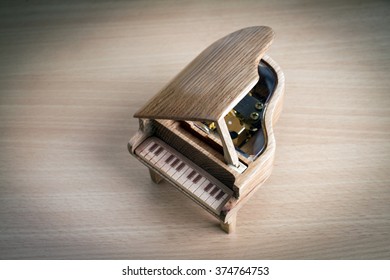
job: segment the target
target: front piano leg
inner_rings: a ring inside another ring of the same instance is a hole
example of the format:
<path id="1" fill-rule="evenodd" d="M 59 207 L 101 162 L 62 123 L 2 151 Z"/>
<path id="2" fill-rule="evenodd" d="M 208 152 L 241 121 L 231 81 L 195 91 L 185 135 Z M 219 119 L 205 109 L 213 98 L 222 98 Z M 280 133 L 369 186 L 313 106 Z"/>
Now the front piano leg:
<path id="1" fill-rule="evenodd" d="M 236 213 L 235 215 L 231 217 L 229 221 L 225 222 L 221 221 L 220 224 L 222 230 L 229 234 L 235 232 L 236 227 L 236 223 L 237 215 Z"/>
<path id="2" fill-rule="evenodd" d="M 149 168 L 149 170 L 150 176 L 153 182 L 157 184 L 159 184 L 162 180 L 163 182 L 163 177 L 162 177 L 157 173 L 153 170 Z"/>

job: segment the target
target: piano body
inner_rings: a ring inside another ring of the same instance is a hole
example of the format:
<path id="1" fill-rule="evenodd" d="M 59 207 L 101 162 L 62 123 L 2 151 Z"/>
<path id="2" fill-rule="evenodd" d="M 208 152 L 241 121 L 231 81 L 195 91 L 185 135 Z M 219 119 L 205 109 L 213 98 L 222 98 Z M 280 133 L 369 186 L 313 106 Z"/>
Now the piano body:
<path id="1" fill-rule="evenodd" d="M 284 76 L 277 64 L 265 54 L 275 35 L 270 27 L 256 26 L 242 29 L 228 35 L 215 42 L 201 53 L 156 95 L 133 116 L 139 119 L 139 129 L 129 142 L 129 152 L 149 168 L 152 180 L 157 183 L 164 179 L 213 215 L 220 221 L 222 229 L 229 233 L 235 230 L 237 212 L 266 180 L 271 174 L 275 150 L 275 142 L 273 127 L 281 112 L 284 92 Z"/>

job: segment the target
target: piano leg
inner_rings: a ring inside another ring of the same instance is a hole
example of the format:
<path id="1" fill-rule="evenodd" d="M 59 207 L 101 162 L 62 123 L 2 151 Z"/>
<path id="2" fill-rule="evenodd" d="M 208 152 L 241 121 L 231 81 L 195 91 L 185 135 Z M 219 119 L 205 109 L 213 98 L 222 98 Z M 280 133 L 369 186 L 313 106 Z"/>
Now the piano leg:
<path id="1" fill-rule="evenodd" d="M 233 218 L 232 216 L 231 219 L 227 222 L 226 223 L 221 221 L 220 224 L 222 230 L 229 234 L 234 232 L 236 227 L 236 222 L 237 214 L 235 214 Z"/>
<path id="2" fill-rule="evenodd" d="M 151 169 L 149 169 L 150 176 L 153 182 L 157 184 L 159 184 L 163 179 L 160 175 Z"/>

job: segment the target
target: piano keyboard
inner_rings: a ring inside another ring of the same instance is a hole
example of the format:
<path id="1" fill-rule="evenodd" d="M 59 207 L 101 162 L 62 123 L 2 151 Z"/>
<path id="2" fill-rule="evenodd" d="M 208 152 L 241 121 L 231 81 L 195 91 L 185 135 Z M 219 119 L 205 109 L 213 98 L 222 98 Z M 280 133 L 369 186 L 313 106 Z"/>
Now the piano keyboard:
<path id="1" fill-rule="evenodd" d="M 230 198 L 232 195 L 232 191 L 208 173 L 192 162 L 187 158 L 158 138 L 150 137 L 135 149 L 135 153 L 149 165 L 153 167 L 183 190 L 189 195 L 202 203 L 206 207 L 219 215 L 221 209 Z"/>

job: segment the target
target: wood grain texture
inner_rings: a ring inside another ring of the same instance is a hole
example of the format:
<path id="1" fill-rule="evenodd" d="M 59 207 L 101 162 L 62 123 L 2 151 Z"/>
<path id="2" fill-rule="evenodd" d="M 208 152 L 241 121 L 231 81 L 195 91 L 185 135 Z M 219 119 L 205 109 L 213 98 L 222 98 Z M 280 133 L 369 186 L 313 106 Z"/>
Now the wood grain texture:
<path id="1" fill-rule="evenodd" d="M 183 259 L 390 259 L 390 108 L 389 51 L 390 47 L 388 1 L 244 1 L 188 1 L 141 2 L 130 1 L 65 3 L 59 0 L 56 4 L 1 2 L 0 15 L 0 259 L 7 259 Z M 234 30 L 255 25 L 271 26 L 277 35 L 268 53 L 282 68 L 287 80 L 283 112 L 275 128 L 277 145 L 272 176 L 239 212 L 236 233 L 229 235 L 222 234 L 218 222 L 197 206 L 185 201 L 181 193 L 164 183 L 154 185 L 143 165 L 129 155 L 126 149 L 127 140 L 138 130 L 139 123 L 131 117 L 137 110 L 208 45 Z"/>
<path id="2" fill-rule="evenodd" d="M 261 58 L 268 49 L 273 40 L 274 34 L 271 28 L 263 26 L 254 26 L 241 29 L 225 36 L 208 47 L 190 63 L 141 109 L 134 116 L 138 118 L 188 120 L 194 121 L 199 120 L 219 121 L 245 96 L 258 80 L 257 66 Z"/>

